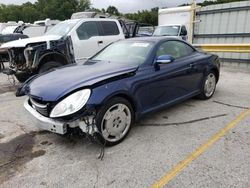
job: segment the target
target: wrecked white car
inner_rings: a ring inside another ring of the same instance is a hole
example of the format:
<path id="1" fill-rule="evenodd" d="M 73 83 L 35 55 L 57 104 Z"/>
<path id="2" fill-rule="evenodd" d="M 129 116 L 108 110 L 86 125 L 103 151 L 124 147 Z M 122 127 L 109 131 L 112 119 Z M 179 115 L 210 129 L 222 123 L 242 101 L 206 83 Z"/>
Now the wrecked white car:
<path id="1" fill-rule="evenodd" d="M 0 49 L 0 52 L 7 52 L 9 57 L 9 69 L 4 72 L 5 74 L 12 75 L 14 74 L 19 81 L 23 82 L 33 75 L 45 72 L 51 69 L 65 65 L 74 63 L 79 60 L 89 58 L 112 42 L 125 38 L 120 24 L 118 20 L 112 19 L 91 18 L 87 19 L 78 19 L 68 20 L 61 22 L 48 31 L 45 35 L 42 36 L 19 40 L 3 44 Z"/>

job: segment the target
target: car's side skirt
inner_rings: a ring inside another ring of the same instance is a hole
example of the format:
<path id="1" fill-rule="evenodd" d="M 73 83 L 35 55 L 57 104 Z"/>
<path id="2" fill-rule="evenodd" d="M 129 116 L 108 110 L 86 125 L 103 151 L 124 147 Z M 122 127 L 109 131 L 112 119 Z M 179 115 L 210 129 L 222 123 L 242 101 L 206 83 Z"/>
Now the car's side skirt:
<path id="1" fill-rule="evenodd" d="M 202 92 L 199 90 L 195 90 L 197 91 L 194 91 L 188 94 L 183 96 L 167 102 L 162 104 L 146 110 L 139 114 L 138 115 L 137 117 L 138 119 L 145 115 L 149 114 L 147 113 L 151 113 L 157 111 L 158 111 L 167 107 L 169 107 L 173 105 L 177 104 L 181 102 L 191 98 L 200 94 Z"/>

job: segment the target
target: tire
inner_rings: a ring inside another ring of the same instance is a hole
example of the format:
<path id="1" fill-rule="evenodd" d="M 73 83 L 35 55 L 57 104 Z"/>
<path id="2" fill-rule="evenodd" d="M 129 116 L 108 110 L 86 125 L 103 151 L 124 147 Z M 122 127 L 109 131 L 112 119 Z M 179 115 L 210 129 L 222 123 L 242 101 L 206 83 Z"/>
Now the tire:
<path id="1" fill-rule="evenodd" d="M 130 102 L 125 99 L 120 97 L 117 97 L 110 100 L 104 105 L 101 107 L 97 114 L 96 119 L 96 125 L 98 129 L 99 133 L 96 134 L 96 135 L 98 139 L 103 145 L 108 146 L 113 146 L 118 144 L 124 140 L 130 131 L 132 125 L 134 121 L 134 111 L 130 103 Z M 120 108 L 120 110 L 117 109 Z M 117 136 L 114 135 L 117 134 Z"/>
<path id="2" fill-rule="evenodd" d="M 201 93 L 202 94 L 198 95 L 198 98 L 203 100 L 207 100 L 211 98 L 215 92 L 216 88 L 217 80 L 216 74 L 212 71 L 208 73 L 205 78 L 202 86 Z"/>
<path id="3" fill-rule="evenodd" d="M 58 62 L 52 61 L 48 61 L 50 62 L 47 62 L 41 65 L 38 71 L 38 74 L 40 74 L 48 71 L 54 68 L 60 67 L 64 65 L 63 64 Z"/>
<path id="4" fill-rule="evenodd" d="M 31 75 L 22 73 L 18 73 L 20 74 L 15 74 L 16 79 L 21 83 L 25 82 Z"/>
<path id="5" fill-rule="evenodd" d="M 0 62 L 0 72 L 2 72 L 5 68 L 4 63 L 2 62 Z"/>

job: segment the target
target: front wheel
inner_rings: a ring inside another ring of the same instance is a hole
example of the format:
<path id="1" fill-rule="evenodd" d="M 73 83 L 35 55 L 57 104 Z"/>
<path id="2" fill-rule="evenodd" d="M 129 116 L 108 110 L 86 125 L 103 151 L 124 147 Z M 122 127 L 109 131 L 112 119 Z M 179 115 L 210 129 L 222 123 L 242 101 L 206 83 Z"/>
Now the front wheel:
<path id="1" fill-rule="evenodd" d="M 134 112 L 130 102 L 123 98 L 118 97 L 113 99 L 109 101 L 103 106 L 102 106 L 97 114 L 96 120 L 96 124 L 99 131 L 99 134 L 97 134 L 97 137 L 101 143 L 106 145 L 108 146 L 112 146 L 117 144 L 123 141 L 128 134 L 131 128 L 131 126 L 134 120 Z"/>
<path id="2" fill-rule="evenodd" d="M 31 75 L 32 77 L 32 75 L 25 73 L 16 73 L 15 76 L 17 80 L 21 83 L 25 82 Z"/>
<path id="3" fill-rule="evenodd" d="M 0 72 L 2 72 L 5 68 L 4 63 L 2 62 L 0 62 Z"/>
<path id="4" fill-rule="evenodd" d="M 216 88 L 217 80 L 215 73 L 212 70 L 206 77 L 202 87 L 202 91 L 200 95 L 198 96 L 199 98 L 204 100 L 209 99 L 212 97 L 214 93 Z"/>

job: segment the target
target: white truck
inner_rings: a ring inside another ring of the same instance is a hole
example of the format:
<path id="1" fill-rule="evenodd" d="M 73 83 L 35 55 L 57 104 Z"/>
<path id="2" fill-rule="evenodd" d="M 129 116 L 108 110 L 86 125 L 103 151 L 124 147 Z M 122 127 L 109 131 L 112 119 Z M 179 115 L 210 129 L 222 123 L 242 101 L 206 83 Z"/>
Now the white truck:
<path id="1" fill-rule="evenodd" d="M 14 74 L 19 81 L 22 82 L 29 78 L 30 76 L 50 70 L 50 69 L 68 64 L 74 63 L 83 59 L 87 59 L 111 43 L 125 38 L 119 21 L 115 19 L 97 18 L 87 18 L 85 19 L 72 19 L 61 22 L 48 31 L 45 35 L 42 36 L 19 40 L 3 44 L 0 48 L 0 53 L 8 51 L 9 57 L 9 70 L 5 71 L 6 75 Z"/>
<path id="2" fill-rule="evenodd" d="M 0 25 L 3 29 L 1 34 L 4 35 L 8 34 L 13 34 L 17 33 L 26 35 L 29 37 L 34 37 L 43 35 L 54 26 L 60 22 L 59 20 L 55 20 L 45 19 L 47 20 L 42 20 L 36 21 L 32 24 L 28 23 L 24 23 L 20 21 L 15 25 L 8 25 L 10 24 L 9 22 L 4 24 L 5 23 L 0 24 Z M 16 22 L 12 23 L 14 24 Z"/>
<path id="3" fill-rule="evenodd" d="M 187 41 L 189 37 L 188 36 L 189 33 L 190 35 L 191 12 L 192 10 L 191 6 L 185 6 L 181 7 L 169 8 L 163 9 L 159 9 L 158 18 L 158 25 L 159 25 L 155 30 L 153 34 L 153 36 L 169 36 L 185 40 Z"/>
<path id="4" fill-rule="evenodd" d="M 16 22 L 10 21 L 6 23 L 0 23 L 0 34 L 8 34 L 13 33 L 16 28 L 21 25 L 25 23 L 22 21 Z"/>

